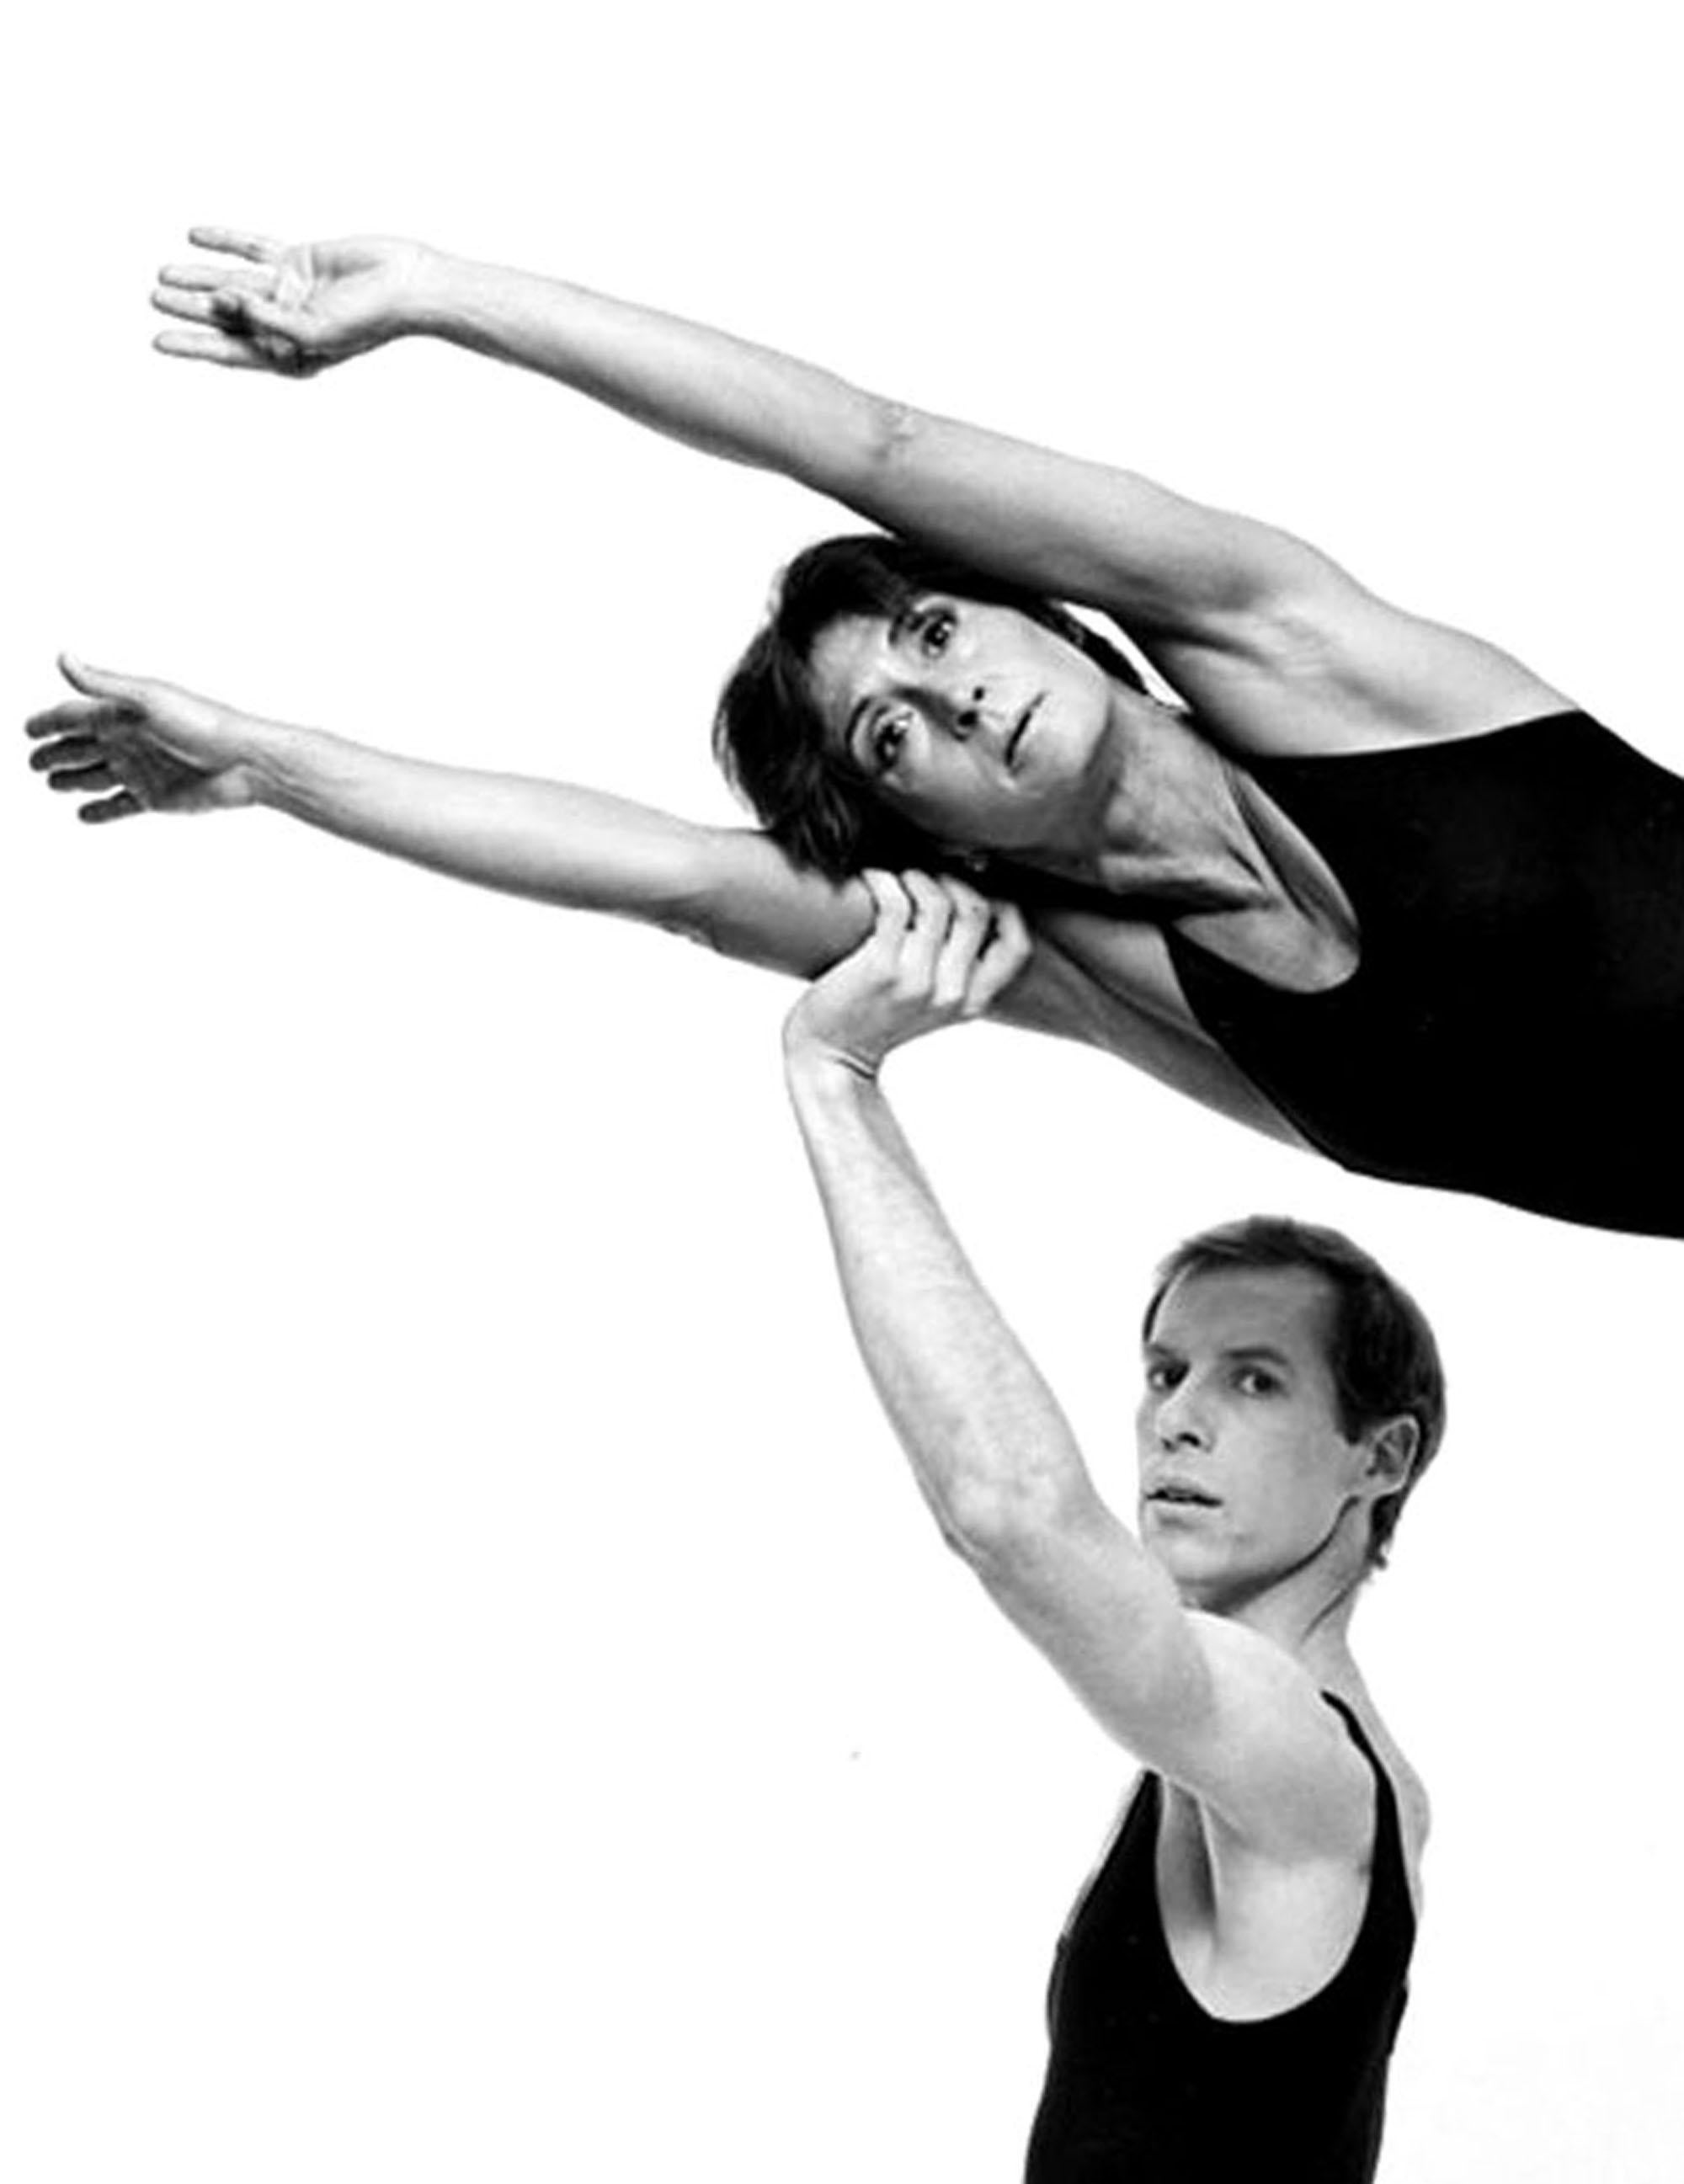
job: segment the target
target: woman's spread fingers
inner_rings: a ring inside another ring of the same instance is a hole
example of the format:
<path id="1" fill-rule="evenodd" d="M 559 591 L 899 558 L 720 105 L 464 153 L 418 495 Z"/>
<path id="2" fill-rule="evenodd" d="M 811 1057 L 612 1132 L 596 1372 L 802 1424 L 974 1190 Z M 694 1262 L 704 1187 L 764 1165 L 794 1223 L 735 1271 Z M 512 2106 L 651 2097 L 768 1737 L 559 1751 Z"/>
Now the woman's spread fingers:
<path id="1" fill-rule="evenodd" d="M 25 733 L 32 739 L 38 740 L 64 736 L 86 737 L 100 723 L 102 715 L 112 710 L 102 701 L 81 699 L 62 701 L 31 717 L 25 724 Z M 39 760 L 32 757 L 31 764 L 40 763 Z"/>
<path id="2" fill-rule="evenodd" d="M 137 814 L 145 808 L 139 797 L 131 791 L 124 790 L 109 797 L 79 807 L 78 816 L 82 822 L 97 824 Z"/>
<path id="3" fill-rule="evenodd" d="M 270 267 L 245 265 L 228 266 L 204 264 L 170 264 L 160 268 L 157 277 L 159 286 L 176 291 L 201 292 L 231 287 L 249 288 L 268 293 L 272 289 L 275 276 Z"/>
<path id="4" fill-rule="evenodd" d="M 246 231 L 215 226 L 195 226 L 188 230 L 188 240 L 195 248 L 218 251 L 259 263 L 270 263 L 282 254 L 284 246 L 275 241 Z"/>
<path id="5" fill-rule="evenodd" d="M 122 785 L 118 776 L 108 763 L 101 761 L 85 766 L 53 770 L 47 774 L 47 786 L 54 791 L 82 794 L 116 789 Z"/>
<path id="6" fill-rule="evenodd" d="M 195 323 L 215 324 L 215 300 L 219 289 L 209 287 L 202 290 L 176 289 L 159 287 L 152 291 L 150 299 L 153 308 L 163 315 Z"/>
<path id="7" fill-rule="evenodd" d="M 152 347 L 160 354 L 209 362 L 235 369 L 271 369 L 270 361 L 252 341 L 242 339 L 213 328 L 181 330 L 165 330 L 154 336 Z"/>
<path id="8" fill-rule="evenodd" d="M 105 754 L 97 738 L 85 734 L 63 735 L 42 743 L 29 755 L 31 770 L 43 772 L 101 762 Z"/>

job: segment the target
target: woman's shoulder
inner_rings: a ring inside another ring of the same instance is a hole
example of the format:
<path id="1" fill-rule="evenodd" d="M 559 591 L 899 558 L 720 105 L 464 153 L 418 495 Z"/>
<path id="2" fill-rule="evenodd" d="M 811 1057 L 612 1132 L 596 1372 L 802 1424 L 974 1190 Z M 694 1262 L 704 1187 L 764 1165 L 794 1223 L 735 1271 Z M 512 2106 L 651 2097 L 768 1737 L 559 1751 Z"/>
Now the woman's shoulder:
<path id="1" fill-rule="evenodd" d="M 1199 649 L 1162 663 L 1201 734 L 1239 760 L 1335 756 L 1456 741 L 1573 710 L 1572 699 L 1503 649 L 1464 631 L 1400 610 L 1353 586 L 1314 612 L 1283 615 L 1247 644 Z"/>
<path id="2" fill-rule="evenodd" d="M 1118 1057 L 1226 1117 L 1296 1145 L 1304 1142 L 1292 1127 L 1233 1065 L 1187 1007 L 1163 932 L 1154 923 L 1119 914 L 1101 897 L 1046 896 L 1037 889 L 1023 905 L 1035 944 L 1027 967 L 995 1003 L 991 1013 L 997 1020 L 1088 1045 Z"/>

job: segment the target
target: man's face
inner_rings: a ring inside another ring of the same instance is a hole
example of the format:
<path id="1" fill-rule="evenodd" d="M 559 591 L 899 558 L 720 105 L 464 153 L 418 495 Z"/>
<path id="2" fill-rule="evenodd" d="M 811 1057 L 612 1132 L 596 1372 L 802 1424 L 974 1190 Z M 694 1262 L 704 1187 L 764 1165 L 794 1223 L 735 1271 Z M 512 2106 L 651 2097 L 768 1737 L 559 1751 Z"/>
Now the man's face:
<path id="1" fill-rule="evenodd" d="M 1057 846 L 1087 801 L 1083 793 L 1098 763 L 1110 715 L 1111 682 L 1101 669 L 1068 641 L 1013 609 L 932 593 L 918 597 L 893 618 L 845 616 L 819 633 L 809 658 L 809 684 L 831 748 L 889 807 L 940 843 L 999 851 Z"/>
<path id="2" fill-rule="evenodd" d="M 1203 1271 L 1179 1278 L 1161 1302 L 1145 1351 L 1146 1383 L 1137 1415 L 1140 1539 L 1194 1605 L 1218 1611 L 1237 1607 L 1311 1563 L 1347 1527 L 1365 1544 L 1373 1485 L 1371 1435 L 1348 1440 L 1342 1429 L 1325 1349 L 1335 1301 L 1326 1279 L 1309 1268 Z"/>

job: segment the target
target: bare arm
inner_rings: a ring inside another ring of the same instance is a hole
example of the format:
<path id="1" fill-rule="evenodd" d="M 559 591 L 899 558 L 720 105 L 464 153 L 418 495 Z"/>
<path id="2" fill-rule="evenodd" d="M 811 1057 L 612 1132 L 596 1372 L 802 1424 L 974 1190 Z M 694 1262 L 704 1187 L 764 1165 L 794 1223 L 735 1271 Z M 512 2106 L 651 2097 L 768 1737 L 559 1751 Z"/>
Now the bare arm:
<path id="1" fill-rule="evenodd" d="M 152 679 L 114 675 L 66 661 L 65 672 L 82 695 L 32 720 L 33 764 L 53 788 L 82 797 L 81 816 L 99 823 L 148 811 L 189 812 L 264 805 L 350 841 L 466 880 L 560 905 L 624 915 L 682 933 L 731 956 L 809 976 L 845 953 L 869 927 L 869 902 L 860 883 L 842 886 L 796 871 L 767 838 L 744 830 L 704 827 L 592 788 L 439 765 L 377 750 L 335 736 L 266 720 Z"/>
<path id="2" fill-rule="evenodd" d="M 222 259 L 164 268 L 153 301 L 176 325 L 157 337 L 166 353 L 227 365 L 305 374 L 404 335 L 427 335 L 545 375 L 672 437 L 728 460 L 778 471 L 843 502 L 878 525 L 931 540 L 976 566 L 1043 593 L 1124 611 L 1139 628 L 1195 633 L 1281 589 L 1324 584 L 1336 573 L 1324 557 L 1273 527 L 1196 504 L 1137 476 L 913 409 L 761 344 L 567 283 L 378 237 L 287 246 L 227 229 L 195 228 L 191 239 Z"/>
<path id="3" fill-rule="evenodd" d="M 1122 617 L 1213 733 L 1243 752 L 1351 749 L 1380 739 L 1457 735 L 1562 705 L 1561 694 L 1505 653 L 1468 633 L 1402 613 L 1367 591 L 1329 557 L 1278 527 L 1187 499 L 1142 476 L 914 409 L 765 346 L 572 285 L 379 237 L 287 246 L 230 230 L 192 231 L 221 261 L 165 267 L 153 301 L 176 324 L 157 338 L 167 353 L 236 366 L 305 374 L 404 335 L 428 335 L 546 375 L 665 434 L 728 460 L 780 471 L 889 528 L 931 542 L 974 566 L 1046 595 L 1095 604 Z"/>
<path id="4" fill-rule="evenodd" d="M 822 1201 L 849 1312 L 863 1357 L 944 1537 L 1108 1730 L 1136 1754 L 1207 1800 L 1251 1841 L 1283 1855 L 1360 1852 L 1369 1821 L 1365 1774 L 1303 1670 L 1282 1651 L 1247 1630 L 1183 1610 L 1168 1580 L 1101 1499 L 1057 1402 L 973 1272 L 885 1100 L 876 1073 L 885 1052 L 905 1038 L 984 1010 L 1022 962 L 1027 940 L 1009 911 L 988 944 L 989 910 L 962 889 L 919 883 L 914 921 L 897 886 L 873 881 L 880 915 L 874 937 L 798 1004 L 785 1033 L 790 1096 Z"/>
<path id="5" fill-rule="evenodd" d="M 839 883 L 795 866 L 769 836 L 747 829 L 704 825 L 588 787 L 433 763 L 378 749 L 337 736 L 261 718 L 154 679 L 109 673 L 67 660 L 64 671 L 82 695 L 31 720 L 32 765 L 53 788 L 79 798 L 81 818 L 99 824 L 141 814 L 266 806 L 339 837 L 454 878 L 560 906 L 620 915 L 683 935 L 732 958 L 811 978 L 846 954 L 871 929 L 871 901 L 861 880 Z M 1207 1104 L 1262 1129 L 1280 1131 L 1280 1121 L 1206 1043 L 1107 996 L 1062 949 L 1038 944 L 1030 966 L 1001 999 L 1001 1018 L 1025 1028 L 1107 1048 Z"/>

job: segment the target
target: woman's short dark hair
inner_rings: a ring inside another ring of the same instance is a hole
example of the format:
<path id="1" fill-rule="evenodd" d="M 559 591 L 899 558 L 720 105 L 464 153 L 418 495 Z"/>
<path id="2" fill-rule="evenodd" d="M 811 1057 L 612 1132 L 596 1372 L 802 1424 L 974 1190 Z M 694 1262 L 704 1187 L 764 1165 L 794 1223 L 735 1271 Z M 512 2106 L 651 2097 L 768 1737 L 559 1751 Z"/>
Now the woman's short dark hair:
<path id="1" fill-rule="evenodd" d="M 1421 1309 L 1372 1257 L 1337 1231 L 1277 1217 L 1257 1216 L 1204 1231 L 1179 1245 L 1162 1263 L 1143 1323 L 1148 1341 L 1163 1300 L 1176 1281 L 1199 1274 L 1232 1271 L 1305 1268 L 1323 1277 L 1333 1292 L 1334 1311 L 1326 1352 L 1335 1392 L 1341 1430 L 1348 1440 L 1394 1417 L 1408 1416 L 1417 1422 L 1419 1440 L 1411 1469 L 1401 1489 L 1372 1504 L 1368 1555 L 1369 1567 L 1382 1567 L 1403 1504 L 1433 1457 L 1442 1437 L 1446 1412 L 1445 1380 L 1436 1340 Z"/>
<path id="2" fill-rule="evenodd" d="M 844 617 L 893 618 L 931 593 L 1013 608 L 1068 641 L 1114 677 L 1139 690 L 1142 679 L 1120 651 L 1057 603 L 982 574 L 940 553 L 889 533 L 866 533 L 833 538 L 804 550 L 783 571 L 767 622 L 756 636 L 723 688 L 714 725 L 714 750 L 728 777 L 754 809 L 765 828 L 794 861 L 839 879 L 868 865 L 890 869 L 951 862 L 937 844 L 887 807 L 857 770 L 830 746 L 811 689 L 809 669 L 813 646 L 823 631 Z"/>

